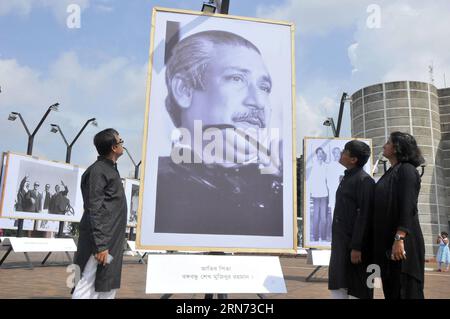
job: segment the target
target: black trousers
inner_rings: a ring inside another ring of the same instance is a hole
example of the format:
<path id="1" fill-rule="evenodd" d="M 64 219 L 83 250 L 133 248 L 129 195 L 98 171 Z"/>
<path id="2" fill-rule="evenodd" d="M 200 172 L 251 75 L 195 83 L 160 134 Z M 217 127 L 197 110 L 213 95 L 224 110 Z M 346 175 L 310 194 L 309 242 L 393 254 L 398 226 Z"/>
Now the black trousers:
<path id="1" fill-rule="evenodd" d="M 382 268 L 382 278 L 383 290 L 385 299 L 424 299 L 424 295 L 423 291 L 424 287 L 424 283 L 409 275 L 401 272 L 401 262 L 389 261 L 384 270 Z"/>

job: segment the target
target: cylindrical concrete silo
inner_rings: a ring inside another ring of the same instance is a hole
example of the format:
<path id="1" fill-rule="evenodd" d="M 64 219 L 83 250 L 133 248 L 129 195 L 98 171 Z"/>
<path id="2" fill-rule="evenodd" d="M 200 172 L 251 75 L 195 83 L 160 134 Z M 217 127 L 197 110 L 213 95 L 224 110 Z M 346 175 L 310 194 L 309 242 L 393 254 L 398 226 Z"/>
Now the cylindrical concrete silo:
<path id="1" fill-rule="evenodd" d="M 435 240 L 440 231 L 448 231 L 448 209 L 445 183 L 444 162 L 440 151 L 438 152 L 441 141 L 441 129 L 440 114 L 437 89 L 432 84 L 410 81 L 402 81 L 377 84 L 361 89 L 352 95 L 351 111 L 352 127 L 352 136 L 357 137 L 371 138 L 373 142 L 374 161 L 382 151 L 382 147 L 387 140 L 391 132 L 400 131 L 412 134 L 416 139 L 426 160 L 425 172 L 422 178 L 422 184 L 419 199 L 419 217 L 425 241 L 427 257 L 432 257 L 435 252 Z M 383 165 L 379 166 L 379 172 L 376 177 L 383 175 Z"/>

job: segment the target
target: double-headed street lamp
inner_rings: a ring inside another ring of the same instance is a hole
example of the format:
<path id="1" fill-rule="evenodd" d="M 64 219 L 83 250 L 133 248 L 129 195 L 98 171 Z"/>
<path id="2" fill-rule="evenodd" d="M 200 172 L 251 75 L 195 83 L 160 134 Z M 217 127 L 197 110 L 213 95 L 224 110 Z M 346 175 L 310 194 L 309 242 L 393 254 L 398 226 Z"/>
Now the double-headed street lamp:
<path id="1" fill-rule="evenodd" d="M 8 120 L 13 121 L 15 121 L 18 116 L 23 125 L 25 129 L 28 136 L 28 140 L 27 155 L 32 155 L 32 153 L 34 138 L 36 134 L 51 111 L 58 111 L 59 103 L 55 103 L 49 107 L 44 115 L 41 119 L 34 131 L 31 134 L 21 114 L 17 112 L 11 112 L 8 117 Z"/>
<path id="2" fill-rule="evenodd" d="M 47 110 L 34 130 L 32 134 L 30 131 L 27 126 L 20 112 L 11 112 L 8 117 L 9 122 L 10 121 L 15 121 L 18 116 L 25 129 L 28 136 L 27 155 L 32 155 L 32 154 L 34 139 L 38 131 L 47 117 L 51 111 L 58 111 L 59 103 L 55 103 L 50 106 L 49 106 Z M 23 219 L 18 219 L 17 237 L 21 237 L 21 235 L 23 227 Z"/>
<path id="3" fill-rule="evenodd" d="M 55 124 L 51 124 L 51 132 L 53 133 L 57 133 L 59 132 L 62 137 L 67 148 L 66 155 L 66 163 L 70 163 L 71 157 L 72 148 L 75 143 L 83 132 L 90 122 L 93 126 L 97 127 L 98 125 L 95 118 L 92 118 L 86 121 L 86 122 L 74 139 L 70 144 L 68 142 L 59 125 Z"/>

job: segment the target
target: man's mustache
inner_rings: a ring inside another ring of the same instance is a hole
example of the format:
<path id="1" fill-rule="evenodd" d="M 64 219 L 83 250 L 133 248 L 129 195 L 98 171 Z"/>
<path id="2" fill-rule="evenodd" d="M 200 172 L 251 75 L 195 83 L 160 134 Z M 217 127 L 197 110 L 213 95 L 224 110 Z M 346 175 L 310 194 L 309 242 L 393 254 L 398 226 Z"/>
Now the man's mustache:
<path id="1" fill-rule="evenodd" d="M 246 122 L 250 124 L 259 126 L 261 128 L 265 128 L 266 126 L 265 115 L 265 111 L 263 110 L 250 110 L 246 112 L 237 112 L 232 115 L 232 120 L 235 122 Z"/>

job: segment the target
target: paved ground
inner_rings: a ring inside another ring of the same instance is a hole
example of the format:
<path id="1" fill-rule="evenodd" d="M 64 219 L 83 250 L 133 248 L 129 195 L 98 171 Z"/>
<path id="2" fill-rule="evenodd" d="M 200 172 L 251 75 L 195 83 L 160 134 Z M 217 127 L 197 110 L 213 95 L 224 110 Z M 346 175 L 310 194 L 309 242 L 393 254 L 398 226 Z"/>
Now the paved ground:
<path id="1" fill-rule="evenodd" d="M 0 298 L 70 298 L 69 290 L 66 285 L 67 275 L 66 269 L 68 264 L 66 257 L 63 253 L 53 254 L 48 261 L 49 265 L 44 267 L 38 266 L 46 254 L 33 253 L 29 256 L 36 267 L 32 270 L 26 268 L 26 262 L 23 254 L 11 254 L 0 269 Z M 313 298 L 329 299 L 329 293 L 327 289 L 327 268 L 322 269 L 316 274 L 311 282 L 306 282 L 305 279 L 315 267 L 307 264 L 305 257 L 281 257 L 280 259 L 287 287 L 288 294 L 275 294 L 265 295 L 269 298 L 286 298 L 290 299 Z M 138 263 L 137 257 L 125 256 L 122 281 L 122 287 L 116 297 L 121 298 L 146 298 L 157 299 L 162 295 L 145 295 L 146 266 Z M 450 273 L 440 273 L 433 271 L 426 271 L 425 297 L 443 299 L 450 298 Z M 203 299 L 205 295 L 199 294 L 189 295 L 175 295 L 171 298 Z M 232 294 L 229 298 L 255 298 L 258 296 L 251 294 Z M 379 299 L 383 297 L 381 289 L 375 289 L 375 298 Z M 425 266 L 431 269 L 436 269 L 436 264 L 430 263 Z M 5 251 L 0 251 L 2 257 Z"/>

